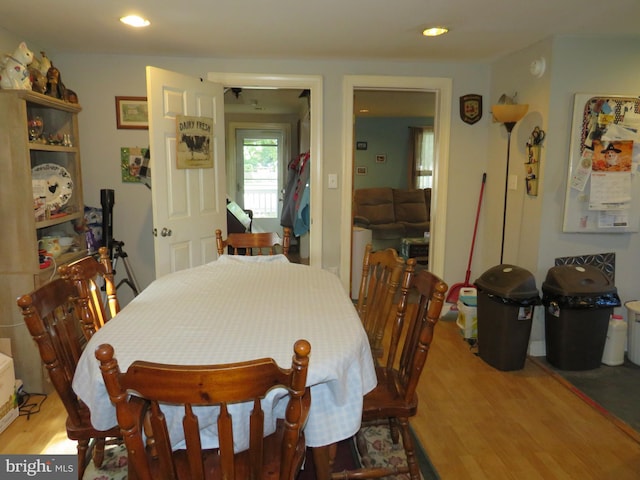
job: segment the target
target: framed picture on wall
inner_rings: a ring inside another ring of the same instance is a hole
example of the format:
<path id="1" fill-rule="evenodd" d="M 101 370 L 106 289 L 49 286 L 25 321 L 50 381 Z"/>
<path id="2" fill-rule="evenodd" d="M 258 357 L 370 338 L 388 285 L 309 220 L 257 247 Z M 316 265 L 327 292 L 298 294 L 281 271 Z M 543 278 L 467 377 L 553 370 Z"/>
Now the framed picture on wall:
<path id="1" fill-rule="evenodd" d="M 356 175 L 367 175 L 367 167 L 365 166 L 357 166 L 356 169 Z"/>
<path id="2" fill-rule="evenodd" d="M 148 118 L 147 97 L 133 97 L 115 96 L 117 129 L 148 129 Z"/>
<path id="3" fill-rule="evenodd" d="M 356 143 L 356 149 L 359 150 L 367 150 L 368 144 L 366 141 L 359 141 L 357 142 Z"/>
<path id="4" fill-rule="evenodd" d="M 376 157 L 376 163 L 385 163 L 386 161 L 386 154 L 377 154 Z"/>

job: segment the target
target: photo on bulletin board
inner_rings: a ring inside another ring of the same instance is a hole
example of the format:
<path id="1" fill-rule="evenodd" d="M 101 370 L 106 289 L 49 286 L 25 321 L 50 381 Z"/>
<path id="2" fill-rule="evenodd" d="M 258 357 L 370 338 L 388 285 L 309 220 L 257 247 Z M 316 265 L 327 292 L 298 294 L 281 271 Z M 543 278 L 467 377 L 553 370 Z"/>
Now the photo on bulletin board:
<path id="1" fill-rule="evenodd" d="M 628 95 L 576 94 L 574 102 L 568 174 L 564 213 L 563 231 L 581 233 L 615 233 L 638 232 L 640 224 L 640 133 L 640 97 Z"/>

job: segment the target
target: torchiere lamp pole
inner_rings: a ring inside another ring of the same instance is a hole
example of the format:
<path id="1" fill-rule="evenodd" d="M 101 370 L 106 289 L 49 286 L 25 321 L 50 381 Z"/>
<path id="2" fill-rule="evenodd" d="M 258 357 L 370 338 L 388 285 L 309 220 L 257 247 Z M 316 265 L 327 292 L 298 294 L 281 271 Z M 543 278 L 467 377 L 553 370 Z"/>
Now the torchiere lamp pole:
<path id="1" fill-rule="evenodd" d="M 524 117 L 528 110 L 528 104 L 516 104 L 510 103 L 506 104 L 493 105 L 492 110 L 493 115 L 497 122 L 503 123 L 507 131 L 508 139 L 507 145 L 506 168 L 504 194 L 503 219 L 502 224 L 502 233 L 500 259 L 500 264 L 503 264 L 503 259 L 505 238 L 506 222 L 508 191 L 510 155 L 510 142 L 512 130 L 517 122 Z"/>

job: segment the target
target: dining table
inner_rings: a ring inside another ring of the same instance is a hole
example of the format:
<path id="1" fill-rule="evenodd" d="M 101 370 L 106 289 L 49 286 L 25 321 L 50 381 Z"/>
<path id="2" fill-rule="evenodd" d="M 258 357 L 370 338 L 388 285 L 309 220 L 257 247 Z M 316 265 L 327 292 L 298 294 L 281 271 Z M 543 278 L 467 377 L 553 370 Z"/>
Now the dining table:
<path id="1" fill-rule="evenodd" d="M 328 480 L 331 474 L 331 457 L 337 443 L 354 435 L 360 429 L 363 397 L 376 386 L 375 366 L 366 333 L 352 302 L 336 274 L 317 267 L 292 263 L 283 255 L 259 256 L 223 255 L 213 262 L 168 274 L 155 280 L 90 338 L 81 356 L 73 380 L 74 391 L 90 410 L 94 428 L 105 430 L 117 424 L 115 407 L 110 401 L 94 351 L 100 344 L 112 344 L 121 370 L 125 371 L 135 360 L 184 365 L 208 365 L 232 363 L 267 357 L 272 358 L 282 367 L 289 368 L 296 339 L 307 339 L 311 345 L 307 384 L 311 393 L 311 405 L 304 431 L 307 446 L 312 448 L 317 479 Z M 276 419 L 285 417 L 286 390 L 273 388 L 262 402 L 265 413 L 265 436 L 275 430 Z M 240 452 L 248 447 L 248 414 L 250 403 L 233 405 L 233 418 L 247 420 L 243 425 L 234 419 L 234 449 Z M 185 447 L 181 426 L 183 411 L 179 406 L 163 405 L 174 450 Z M 203 448 L 217 448 L 218 442 L 214 415 L 207 415 L 208 422 L 200 423 Z"/>

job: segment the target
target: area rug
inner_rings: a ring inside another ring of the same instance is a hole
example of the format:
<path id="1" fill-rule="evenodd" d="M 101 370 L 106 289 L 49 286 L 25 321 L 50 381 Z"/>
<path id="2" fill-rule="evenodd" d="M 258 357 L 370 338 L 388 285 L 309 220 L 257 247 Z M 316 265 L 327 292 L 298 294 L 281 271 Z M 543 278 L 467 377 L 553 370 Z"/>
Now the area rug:
<path id="1" fill-rule="evenodd" d="M 388 427 L 383 425 L 362 426 L 370 456 L 376 466 L 406 466 L 406 458 L 401 441 L 397 444 L 393 444 Z M 337 472 L 357 468 L 361 466 L 354 439 L 352 438 L 339 442 L 333 471 Z M 440 478 L 435 468 L 430 461 L 422 445 L 412 429 L 411 431 L 416 451 L 417 460 L 423 480 L 436 480 Z M 304 468 L 296 480 L 316 480 L 312 455 L 308 453 Z M 409 475 L 402 474 L 383 477 L 383 480 L 409 480 Z"/>
<path id="2" fill-rule="evenodd" d="M 83 480 L 127 480 L 127 453 L 126 448 L 123 444 L 109 446 L 105 448 L 105 456 L 100 468 L 97 468 L 93 462 L 88 465 L 83 476 Z"/>
<path id="3" fill-rule="evenodd" d="M 394 445 L 391 440 L 388 427 L 377 425 L 363 427 L 370 455 L 376 465 L 406 465 L 406 457 L 401 443 Z M 105 451 L 105 458 L 101 467 L 97 469 L 93 463 L 88 466 L 82 480 L 127 480 L 127 458 L 125 446 L 119 445 L 108 447 Z M 352 438 L 339 443 L 335 463 L 335 471 L 356 468 L 360 465 L 356 448 Z M 415 434 L 412 429 L 413 442 L 416 448 L 416 454 L 423 480 L 436 480 L 440 478 Z M 309 449 L 304 467 L 297 480 L 315 480 L 315 471 L 312 455 Z M 401 475 L 383 477 L 388 480 L 409 480 L 409 475 Z"/>

